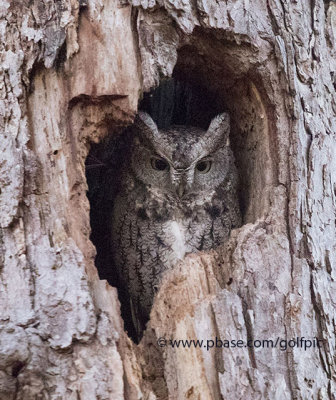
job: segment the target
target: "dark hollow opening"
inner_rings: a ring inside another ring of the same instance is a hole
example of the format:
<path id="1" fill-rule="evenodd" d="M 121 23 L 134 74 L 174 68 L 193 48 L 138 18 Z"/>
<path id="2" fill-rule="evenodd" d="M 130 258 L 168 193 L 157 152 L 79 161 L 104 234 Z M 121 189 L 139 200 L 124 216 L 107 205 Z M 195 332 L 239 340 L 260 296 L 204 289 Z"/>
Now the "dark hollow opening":
<path id="1" fill-rule="evenodd" d="M 119 173 L 123 158 L 127 151 L 132 133 L 129 128 L 116 133 L 112 132 L 101 142 L 92 146 L 86 161 L 86 173 L 88 185 L 88 191 L 87 195 L 90 203 L 91 239 L 97 250 L 95 262 L 100 278 L 105 279 L 113 286 L 118 287 L 118 294 L 121 305 L 121 310 L 125 325 L 125 329 L 134 341 L 138 341 L 132 322 L 127 294 L 122 289 L 112 262 L 111 247 L 111 216 L 114 199 L 120 186 L 120 178 Z M 207 129 L 212 118 L 219 113 L 224 111 L 222 106 L 218 103 L 216 95 L 200 84 L 196 84 L 172 78 L 162 81 L 159 87 L 145 94 L 139 105 L 139 110 L 148 112 L 159 127 L 164 128 L 174 125 L 180 125 L 193 126 Z"/>
<path id="2" fill-rule="evenodd" d="M 266 215 L 272 193 L 272 187 L 276 181 L 276 139 L 272 104 L 264 87 L 265 73 L 264 66 L 258 61 L 258 52 L 249 44 L 243 42 L 239 44 L 228 35 L 218 37 L 212 33 L 196 28 L 194 35 L 188 39 L 188 44 L 183 45 L 178 49 L 177 62 L 171 79 L 162 80 L 158 88 L 145 94 L 139 105 L 139 110 L 146 111 L 153 119 L 160 129 L 175 125 L 192 126 L 207 129 L 212 118 L 221 112 L 228 112 L 230 116 L 230 146 L 233 152 L 239 177 L 238 197 L 243 223 L 252 223 Z M 111 231 L 113 202 L 120 186 L 120 174 L 122 161 L 128 153 L 132 132 L 131 127 L 117 132 L 115 126 L 110 126 L 110 133 L 101 143 L 93 145 L 86 161 L 86 169 L 92 233 L 91 239 L 97 250 L 96 263 L 100 278 L 104 279 L 117 288 L 126 331 L 136 343 L 139 339 L 133 326 L 127 294 L 118 280 L 111 256 Z"/>

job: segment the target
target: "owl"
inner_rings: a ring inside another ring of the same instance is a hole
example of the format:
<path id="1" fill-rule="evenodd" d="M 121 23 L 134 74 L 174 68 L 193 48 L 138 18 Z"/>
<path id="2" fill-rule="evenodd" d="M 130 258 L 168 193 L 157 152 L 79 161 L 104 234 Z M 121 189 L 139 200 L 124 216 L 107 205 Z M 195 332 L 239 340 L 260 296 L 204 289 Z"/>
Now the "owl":
<path id="1" fill-rule="evenodd" d="M 129 300 L 129 308 L 136 333 L 140 336 L 148 320 L 154 296 L 159 286 L 162 274 L 173 266 L 187 254 L 215 248 L 227 240 L 232 229 L 240 225 L 241 218 L 237 194 L 237 173 L 229 140 L 230 121 L 228 113 L 223 113 L 213 118 L 207 131 L 197 127 L 177 126 L 160 130 L 148 113 L 140 112 L 136 118 L 131 142 L 121 172 L 120 189 L 114 201 L 112 216 L 112 246 L 113 262 L 117 272 L 120 285 Z"/>

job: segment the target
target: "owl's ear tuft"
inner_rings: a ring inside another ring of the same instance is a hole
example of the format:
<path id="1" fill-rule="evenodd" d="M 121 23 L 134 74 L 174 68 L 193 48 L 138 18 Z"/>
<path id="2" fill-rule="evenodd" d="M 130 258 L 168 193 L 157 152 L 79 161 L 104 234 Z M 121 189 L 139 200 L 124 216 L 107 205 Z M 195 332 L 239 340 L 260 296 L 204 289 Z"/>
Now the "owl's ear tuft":
<path id="1" fill-rule="evenodd" d="M 143 111 L 139 111 L 139 112 L 136 117 L 134 123 L 137 128 L 142 132 L 144 132 L 147 136 L 151 137 L 155 137 L 158 133 L 158 129 L 157 126 L 154 121 L 149 114 Z"/>
<path id="2" fill-rule="evenodd" d="M 212 120 L 207 131 L 207 136 L 211 136 L 213 138 L 228 141 L 229 137 L 230 127 L 230 117 L 228 113 L 222 112 L 224 113 L 219 114 L 215 117 Z"/>

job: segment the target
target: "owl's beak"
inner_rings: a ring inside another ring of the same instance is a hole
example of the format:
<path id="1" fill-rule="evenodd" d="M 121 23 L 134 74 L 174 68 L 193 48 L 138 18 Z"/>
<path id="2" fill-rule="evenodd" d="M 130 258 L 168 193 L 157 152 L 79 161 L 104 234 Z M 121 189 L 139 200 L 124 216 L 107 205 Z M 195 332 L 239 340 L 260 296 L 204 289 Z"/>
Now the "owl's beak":
<path id="1" fill-rule="evenodd" d="M 181 181 L 178 186 L 176 191 L 179 198 L 182 198 L 183 194 L 184 196 L 185 190 L 185 186 Z"/>
<path id="2" fill-rule="evenodd" d="M 188 170 L 184 169 L 173 169 L 172 167 L 172 172 L 171 179 L 174 189 L 175 193 L 180 200 L 185 195 L 188 190 L 188 186 L 190 185 L 190 182 L 188 182 Z"/>

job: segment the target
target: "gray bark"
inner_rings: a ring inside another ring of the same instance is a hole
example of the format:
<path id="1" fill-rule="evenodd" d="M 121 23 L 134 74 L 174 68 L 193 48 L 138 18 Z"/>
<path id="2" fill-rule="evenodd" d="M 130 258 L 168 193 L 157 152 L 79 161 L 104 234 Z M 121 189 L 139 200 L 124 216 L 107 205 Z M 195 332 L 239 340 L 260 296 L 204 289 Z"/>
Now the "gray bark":
<path id="1" fill-rule="evenodd" d="M 336 74 L 336 5 L 334 1 L 237 0 L 161 1 L 135 1 L 131 4 L 108 0 L 21 1 L 3 0 L 0 6 L 1 61 L 0 158 L 0 399 L 7 399 L 279 399 L 335 399 L 336 209 Z M 116 289 L 99 279 L 94 263 L 95 250 L 89 239 L 90 226 L 84 163 L 91 144 L 131 123 L 141 94 L 173 74 L 173 68 L 181 77 L 207 85 L 231 114 L 235 152 L 243 176 L 245 219 L 242 227 L 232 232 L 230 240 L 217 251 L 191 256 L 166 275 L 154 304 L 149 325 L 140 344 L 136 346 L 124 332 Z M 211 348 L 177 348 L 157 346 L 157 339 L 213 339 L 217 337 L 223 339 L 290 339 L 298 337 L 323 339 L 323 346 L 313 349 Z"/>

